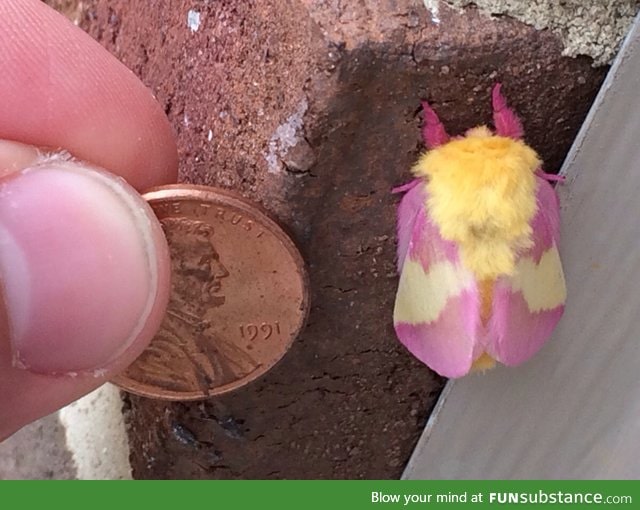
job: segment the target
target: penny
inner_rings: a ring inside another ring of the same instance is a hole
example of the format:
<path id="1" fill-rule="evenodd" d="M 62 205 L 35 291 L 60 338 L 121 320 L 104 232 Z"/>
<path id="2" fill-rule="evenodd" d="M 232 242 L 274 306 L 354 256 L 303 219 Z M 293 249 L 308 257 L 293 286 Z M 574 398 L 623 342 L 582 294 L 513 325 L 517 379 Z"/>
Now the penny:
<path id="1" fill-rule="evenodd" d="M 303 325 L 308 309 L 308 286 L 302 258 L 291 240 L 279 226 L 248 201 L 230 192 L 208 187 L 191 185 L 174 185 L 155 188 L 144 194 L 161 223 L 170 249 L 172 278 L 170 302 L 159 332 L 139 358 L 113 381 L 127 391 L 147 397 L 171 400 L 190 400 L 203 399 L 236 390 L 266 373 L 285 355 Z"/>

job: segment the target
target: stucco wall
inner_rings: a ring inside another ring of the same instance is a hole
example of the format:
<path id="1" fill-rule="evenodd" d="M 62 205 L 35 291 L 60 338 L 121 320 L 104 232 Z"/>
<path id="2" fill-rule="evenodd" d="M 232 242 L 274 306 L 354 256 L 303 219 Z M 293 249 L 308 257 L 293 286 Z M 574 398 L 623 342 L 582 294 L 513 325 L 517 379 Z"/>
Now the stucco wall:
<path id="1" fill-rule="evenodd" d="M 457 8 L 462 8 L 473 3 L 485 14 L 489 16 L 508 15 L 539 30 L 549 29 L 562 39 L 564 47 L 563 54 L 569 56 L 585 55 L 593 58 L 596 65 L 600 65 L 610 63 L 640 6 L 638 0 L 500 0 L 475 0 L 471 2 L 467 0 L 424 0 L 425 6 L 432 12 L 438 13 L 441 4 Z"/>

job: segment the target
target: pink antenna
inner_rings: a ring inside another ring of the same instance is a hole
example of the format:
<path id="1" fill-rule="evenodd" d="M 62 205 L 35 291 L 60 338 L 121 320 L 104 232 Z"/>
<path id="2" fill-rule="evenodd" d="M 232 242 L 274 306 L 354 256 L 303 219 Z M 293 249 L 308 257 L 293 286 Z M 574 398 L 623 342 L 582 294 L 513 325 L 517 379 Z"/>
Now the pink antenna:
<path id="1" fill-rule="evenodd" d="M 425 144 L 428 149 L 431 149 L 448 142 L 450 138 L 434 110 L 430 106 L 427 101 L 422 101 L 423 117 L 422 135 Z"/>
<path id="2" fill-rule="evenodd" d="M 492 94 L 493 117 L 497 135 L 518 139 L 523 137 L 523 128 L 521 123 L 516 114 L 507 106 L 507 102 L 501 92 L 501 83 L 496 83 L 493 89 Z"/>

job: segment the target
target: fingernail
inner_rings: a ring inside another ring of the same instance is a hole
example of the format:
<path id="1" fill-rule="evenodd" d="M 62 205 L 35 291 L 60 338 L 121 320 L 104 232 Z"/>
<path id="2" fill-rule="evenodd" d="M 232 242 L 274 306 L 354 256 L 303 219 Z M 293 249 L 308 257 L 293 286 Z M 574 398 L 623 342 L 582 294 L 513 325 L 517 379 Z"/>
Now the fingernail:
<path id="1" fill-rule="evenodd" d="M 151 313 L 158 294 L 158 274 L 166 249 L 159 225 L 145 201 L 122 180 L 105 172 L 85 167 L 71 161 L 44 159 L 40 163 L 14 173 L 0 181 L 0 280 L 9 321 L 10 339 L 14 357 L 14 365 L 37 373 L 64 374 L 101 369 L 117 359 L 138 337 Z"/>
<path id="2" fill-rule="evenodd" d="M 4 140 L 0 140 L 0 178 L 21 169 L 28 167 L 36 161 L 40 155 L 38 149 L 32 146 L 12 141 Z"/>

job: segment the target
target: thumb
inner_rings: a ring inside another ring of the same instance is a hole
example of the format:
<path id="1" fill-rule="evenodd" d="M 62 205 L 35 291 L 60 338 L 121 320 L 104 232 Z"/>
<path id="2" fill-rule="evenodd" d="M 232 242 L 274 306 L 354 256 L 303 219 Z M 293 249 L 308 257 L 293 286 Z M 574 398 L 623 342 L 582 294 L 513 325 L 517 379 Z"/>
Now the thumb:
<path id="1" fill-rule="evenodd" d="M 167 304 L 169 285 L 169 254 L 161 228 L 151 209 L 135 190 L 118 177 L 60 156 L 43 156 L 34 148 L 11 142 L 0 143 L 0 440 L 27 423 L 76 399 L 100 385 L 134 360 L 148 344 L 160 324 Z"/>

